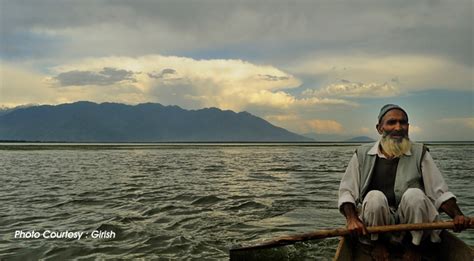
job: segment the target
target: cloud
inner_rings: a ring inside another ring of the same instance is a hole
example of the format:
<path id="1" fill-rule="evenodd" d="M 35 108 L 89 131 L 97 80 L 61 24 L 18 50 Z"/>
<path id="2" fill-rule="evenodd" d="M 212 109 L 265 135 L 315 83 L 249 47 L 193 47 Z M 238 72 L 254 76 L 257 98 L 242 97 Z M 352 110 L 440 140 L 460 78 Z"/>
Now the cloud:
<path id="1" fill-rule="evenodd" d="M 358 132 L 359 133 L 365 135 L 372 134 L 372 133 L 369 128 L 365 127 L 363 127 L 359 129 Z"/>
<path id="2" fill-rule="evenodd" d="M 168 104 L 175 104 L 188 108 L 209 107 L 213 106 L 225 109 L 242 110 L 249 106 L 286 107 L 322 103 L 316 100 L 300 100 L 279 89 L 289 89 L 298 87 L 301 83 L 296 77 L 273 66 L 253 64 L 242 60 L 222 59 L 198 60 L 185 57 L 152 55 L 137 57 L 107 57 L 82 59 L 52 68 L 51 71 L 57 75 L 51 78 L 56 81 L 62 86 L 70 85 L 79 86 L 109 86 L 114 85 L 120 93 L 120 86 L 135 88 L 143 93 L 144 102 L 152 101 Z M 325 100 L 326 105 L 331 102 Z"/>
<path id="3" fill-rule="evenodd" d="M 290 70 L 296 74 L 311 75 L 322 79 L 321 85 L 328 86 L 319 92 L 316 87 L 312 89 L 318 93 L 337 94 L 353 96 L 369 96 L 382 97 L 386 91 L 395 93 L 393 94 L 432 89 L 471 90 L 472 84 L 473 67 L 457 63 L 451 60 L 436 56 L 406 55 L 394 56 L 353 55 L 349 56 L 329 56 L 316 59 L 310 57 L 293 66 Z M 350 79 L 350 81 L 341 81 L 341 79 Z"/>
<path id="4" fill-rule="evenodd" d="M 0 105 L 8 107 L 13 107 L 26 104 L 56 104 L 74 102 L 80 100 L 87 100 L 99 102 L 104 102 L 113 101 L 125 103 L 138 103 L 148 100 L 145 94 L 133 86 L 126 85 L 123 81 L 116 85 L 109 85 L 108 88 L 93 88 L 93 86 L 79 86 L 64 88 L 58 88 L 59 82 L 53 77 L 40 73 L 30 68 L 9 63 L 1 62 L 0 65 Z M 113 70 L 104 70 L 107 72 L 113 72 Z"/>
<path id="5" fill-rule="evenodd" d="M 327 98 L 315 97 L 309 97 L 311 98 L 306 98 L 298 99 L 298 103 L 296 105 L 300 106 L 301 107 L 305 107 L 315 105 L 341 105 L 349 107 L 358 107 L 359 105 L 358 103 L 342 99 Z"/>
<path id="6" fill-rule="evenodd" d="M 272 66 L 254 64 L 240 60 L 225 59 L 197 60 L 185 57 L 152 55 L 137 57 L 106 57 L 81 59 L 50 68 L 50 76 L 45 75 L 41 80 L 49 89 L 49 96 L 55 101 L 54 96 L 62 97 L 61 100 L 89 100 L 98 102 L 109 101 L 132 103 L 145 102 L 159 102 L 165 104 L 174 104 L 187 108 L 216 107 L 238 111 L 254 108 L 294 109 L 317 106 L 353 106 L 353 103 L 341 99 L 319 98 L 298 98 L 282 90 L 286 90 L 300 86 L 300 80 L 290 74 Z M 54 88 L 66 86 L 72 86 L 68 88 Z M 8 86 L 4 88 L 13 88 L 13 86 Z M 31 86 L 37 85 L 32 82 Z"/>
<path id="7" fill-rule="evenodd" d="M 424 130 L 420 127 L 415 125 L 410 124 L 409 129 L 409 133 L 412 134 L 418 135 L 422 133 L 423 131 Z"/>
<path id="8" fill-rule="evenodd" d="M 453 117 L 449 118 L 435 119 L 431 121 L 425 122 L 419 124 L 423 124 L 423 132 L 415 132 L 413 136 L 414 136 L 415 140 L 418 135 L 422 140 L 429 141 L 435 140 L 448 141 L 474 141 L 474 117 Z M 412 131 L 412 127 L 410 124 L 410 134 Z"/>
<path id="9" fill-rule="evenodd" d="M 281 91 L 277 92 L 272 92 L 265 90 L 261 90 L 257 92 L 253 92 L 250 94 L 245 94 L 243 93 L 239 95 L 242 100 L 247 100 L 252 105 L 269 106 L 274 107 L 287 108 L 297 102 L 296 98 L 289 94 Z"/>
<path id="10" fill-rule="evenodd" d="M 216 50 L 226 54 L 238 48 L 244 52 L 253 50 L 256 58 L 264 56 L 273 59 L 296 61 L 306 57 L 309 50 L 323 55 L 334 54 L 376 53 L 383 55 L 395 55 L 420 54 L 424 56 L 438 56 L 472 66 L 472 4 L 471 0 L 449 1 L 420 1 L 416 3 L 385 0 L 379 1 L 346 2 L 332 1 L 299 1 L 290 4 L 284 1 L 274 1 L 270 6 L 268 1 L 176 1 L 159 1 L 137 0 L 132 2 L 124 1 L 70 1 L 48 0 L 41 1 L 27 0 L 23 1 L 2 1 L 2 53 L 8 53 L 16 57 L 49 55 L 53 53 L 71 57 L 117 55 L 138 56 L 153 53 L 179 54 L 190 53 L 196 54 L 196 50 L 216 54 Z"/>
<path id="11" fill-rule="evenodd" d="M 53 78 L 58 81 L 61 86 L 72 86 L 95 85 L 110 85 L 124 81 L 135 82 L 137 81 L 133 77 L 134 73 L 133 72 L 115 68 L 108 67 L 104 67 L 100 72 L 88 71 L 80 71 L 76 70 L 63 72 Z"/>
<path id="12" fill-rule="evenodd" d="M 30 104 L 55 103 L 62 99 L 61 97 L 57 97 L 54 89 L 49 87 L 47 83 L 44 80 L 44 76 L 28 68 L 23 68 L 10 63 L 0 62 L 0 104 L 6 107 L 14 107 L 19 105 Z"/>
<path id="13" fill-rule="evenodd" d="M 159 73 L 153 72 L 146 74 L 151 78 L 158 79 L 163 78 L 168 75 L 173 75 L 177 74 L 176 70 L 169 68 L 165 68 Z"/>
<path id="14" fill-rule="evenodd" d="M 339 122 L 332 120 L 324 120 L 315 119 L 307 121 L 304 123 L 309 127 L 308 129 L 320 134 L 325 134 L 332 133 L 330 134 L 337 133 L 342 133 L 343 131 L 343 127 Z"/>
<path id="15" fill-rule="evenodd" d="M 267 75 L 257 75 L 259 76 L 263 79 L 269 81 L 277 81 L 288 80 L 288 77 L 287 76 L 283 76 Z"/>
<path id="16" fill-rule="evenodd" d="M 474 118 L 472 117 L 468 117 L 464 118 L 447 118 L 441 119 L 437 121 L 438 123 L 443 124 L 455 125 L 474 130 Z"/>
<path id="17" fill-rule="evenodd" d="M 422 127 L 410 124 L 409 129 L 409 137 L 412 141 L 416 141 L 421 139 L 419 138 L 426 137 L 427 132 L 422 128 Z"/>
<path id="18" fill-rule="evenodd" d="M 314 90 L 308 89 L 303 92 L 304 95 L 313 96 L 330 96 L 353 97 L 386 97 L 397 96 L 400 92 L 396 86 L 385 83 L 380 84 L 378 83 L 370 83 L 352 82 L 345 80 L 341 80 L 341 82 L 328 85 L 328 86 L 319 90 Z"/>
<path id="19" fill-rule="evenodd" d="M 277 115 L 269 115 L 264 118 L 269 121 L 278 126 L 280 126 L 297 133 L 307 133 L 330 134 L 340 134 L 344 133 L 344 128 L 342 124 L 335 120 L 327 119 L 306 119 L 302 118 L 299 114 L 281 114 Z"/>

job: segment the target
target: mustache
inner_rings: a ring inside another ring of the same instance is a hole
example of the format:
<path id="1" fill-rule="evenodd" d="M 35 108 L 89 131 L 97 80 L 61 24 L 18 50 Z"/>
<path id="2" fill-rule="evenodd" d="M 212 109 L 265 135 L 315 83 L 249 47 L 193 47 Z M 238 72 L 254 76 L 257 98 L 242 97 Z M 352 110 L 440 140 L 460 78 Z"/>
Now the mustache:
<path id="1" fill-rule="evenodd" d="M 395 135 L 396 136 L 407 137 L 408 135 L 408 133 L 407 132 L 402 130 L 398 131 L 396 130 L 392 130 L 394 131 L 384 131 L 383 136 L 384 137 Z"/>

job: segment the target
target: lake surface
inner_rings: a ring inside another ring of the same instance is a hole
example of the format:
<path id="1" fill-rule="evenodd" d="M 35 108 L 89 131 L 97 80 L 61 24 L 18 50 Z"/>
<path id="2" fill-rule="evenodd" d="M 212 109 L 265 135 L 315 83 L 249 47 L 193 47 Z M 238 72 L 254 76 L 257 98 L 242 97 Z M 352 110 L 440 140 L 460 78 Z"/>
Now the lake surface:
<path id="1" fill-rule="evenodd" d="M 346 166 L 358 144 L 14 144 L 2 143 L 0 147 L 0 254 L 0 259 L 121 258 L 227 260 L 230 246 L 268 239 L 276 236 L 344 226 L 345 220 L 337 210 L 337 188 Z M 429 147 L 438 166 L 444 174 L 451 191 L 457 195 L 459 204 L 466 215 L 474 216 L 474 148 L 472 144 L 437 144 Z M 338 239 L 327 239 L 283 248 L 291 259 L 300 259 L 304 257 L 329 261 L 334 254 Z M 82 238 L 44 238 L 54 236 L 56 232 L 84 232 Z M 92 238 L 95 230 L 115 233 L 114 238 Z M 469 244 L 474 245 L 473 230 L 458 235 Z M 25 238 L 28 231 L 32 236 L 40 234 L 38 238 Z"/>

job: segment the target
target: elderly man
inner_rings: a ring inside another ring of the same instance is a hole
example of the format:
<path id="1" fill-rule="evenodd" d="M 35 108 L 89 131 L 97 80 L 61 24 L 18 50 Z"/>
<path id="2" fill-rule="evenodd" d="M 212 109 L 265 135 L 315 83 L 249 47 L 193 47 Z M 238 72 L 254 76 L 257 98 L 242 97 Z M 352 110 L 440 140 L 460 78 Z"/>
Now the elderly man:
<path id="1" fill-rule="evenodd" d="M 463 215 L 456 202 L 455 196 L 450 192 L 441 174 L 427 149 L 423 144 L 411 142 L 408 137 L 409 126 L 407 113 L 399 105 L 387 104 L 381 108 L 376 128 L 382 138 L 374 144 L 364 145 L 358 148 L 350 161 L 339 188 L 339 208 L 347 220 L 347 228 L 354 235 L 362 236 L 361 241 L 374 245 L 372 256 L 377 260 L 388 260 L 388 252 L 384 244 L 380 243 L 378 235 L 365 236 L 367 233 L 366 226 L 373 226 L 403 223 L 419 223 L 436 221 L 439 215 L 438 210 L 442 210 L 454 219 L 455 231 L 461 231 L 468 227 L 470 219 Z M 406 252 L 405 260 L 421 258 L 417 248 L 422 240 L 428 238 L 433 242 L 440 242 L 439 231 L 411 231 L 411 241 L 412 245 Z M 390 241 L 400 242 L 402 238 L 392 235 Z M 358 213 L 355 207 L 361 207 Z"/>

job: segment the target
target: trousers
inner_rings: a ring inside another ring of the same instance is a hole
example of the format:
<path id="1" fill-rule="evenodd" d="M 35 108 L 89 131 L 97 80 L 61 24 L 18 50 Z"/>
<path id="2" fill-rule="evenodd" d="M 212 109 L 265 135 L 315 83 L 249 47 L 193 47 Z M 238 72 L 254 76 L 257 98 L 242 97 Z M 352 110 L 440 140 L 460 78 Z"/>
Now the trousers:
<path id="1" fill-rule="evenodd" d="M 417 188 L 408 188 L 402 197 L 399 205 L 397 209 L 389 207 L 387 199 L 381 191 L 375 190 L 369 191 L 363 201 L 360 217 L 366 226 L 375 226 L 399 224 L 407 224 L 431 222 L 439 220 L 439 214 L 435 206 L 422 190 Z M 433 242 L 440 242 L 440 230 L 434 230 L 430 231 L 410 231 L 413 245 L 420 245 L 421 241 L 428 237 Z M 397 236 L 393 235 L 391 240 L 399 242 L 403 239 L 404 233 Z M 378 234 L 371 234 L 370 241 L 378 240 Z"/>

